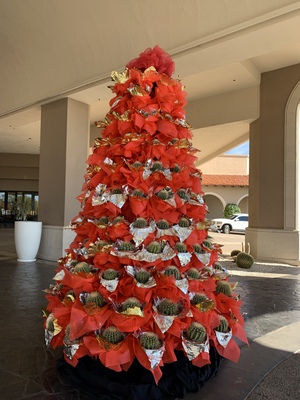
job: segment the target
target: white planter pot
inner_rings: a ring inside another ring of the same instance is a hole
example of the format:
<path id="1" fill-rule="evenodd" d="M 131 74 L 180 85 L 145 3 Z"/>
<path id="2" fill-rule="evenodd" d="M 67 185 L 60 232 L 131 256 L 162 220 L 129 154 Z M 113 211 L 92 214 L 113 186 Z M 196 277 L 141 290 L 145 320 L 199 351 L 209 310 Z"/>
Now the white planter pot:
<path id="1" fill-rule="evenodd" d="M 14 234 L 15 238 L 15 244 L 17 255 L 17 260 L 23 262 L 31 262 L 36 260 L 36 256 L 39 249 L 41 239 L 42 229 L 42 222 L 32 221 L 16 221 L 15 224 Z"/>

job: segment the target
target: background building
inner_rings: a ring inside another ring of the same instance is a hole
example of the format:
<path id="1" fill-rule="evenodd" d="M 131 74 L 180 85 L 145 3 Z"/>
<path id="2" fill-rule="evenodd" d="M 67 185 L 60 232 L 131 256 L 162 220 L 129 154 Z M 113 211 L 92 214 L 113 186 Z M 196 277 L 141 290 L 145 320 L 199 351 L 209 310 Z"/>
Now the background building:
<path id="1" fill-rule="evenodd" d="M 204 198 L 209 210 L 208 219 L 223 217 L 223 211 L 227 203 L 237 204 L 243 213 L 248 213 L 248 200 L 249 178 L 249 157 L 240 155 L 221 155 L 201 165 L 200 168 L 203 174 L 202 183 L 202 187 L 205 194 Z"/>

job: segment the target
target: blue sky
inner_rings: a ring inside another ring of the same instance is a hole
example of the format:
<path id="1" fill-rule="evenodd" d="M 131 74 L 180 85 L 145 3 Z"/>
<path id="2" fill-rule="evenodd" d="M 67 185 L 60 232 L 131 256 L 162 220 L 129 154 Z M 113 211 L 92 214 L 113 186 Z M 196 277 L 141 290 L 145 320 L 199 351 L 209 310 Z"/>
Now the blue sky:
<path id="1" fill-rule="evenodd" d="M 249 155 L 249 141 L 246 142 L 224 153 L 227 155 Z"/>

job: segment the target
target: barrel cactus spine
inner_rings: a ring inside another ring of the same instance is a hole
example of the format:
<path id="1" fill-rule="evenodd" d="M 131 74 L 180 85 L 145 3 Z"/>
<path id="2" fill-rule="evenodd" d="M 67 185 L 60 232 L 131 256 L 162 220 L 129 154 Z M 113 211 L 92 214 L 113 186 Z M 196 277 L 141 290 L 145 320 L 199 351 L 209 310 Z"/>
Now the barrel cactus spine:
<path id="1" fill-rule="evenodd" d="M 136 228 L 144 228 L 148 226 L 148 221 L 144 218 L 137 218 L 133 223 L 133 227 Z"/>
<path id="2" fill-rule="evenodd" d="M 180 172 L 180 168 L 177 164 L 175 165 L 173 166 L 175 167 L 170 168 L 170 171 L 174 173 L 176 173 Z"/>
<path id="3" fill-rule="evenodd" d="M 141 162 L 137 161 L 133 163 L 132 166 L 133 168 L 137 169 L 143 167 L 143 164 Z"/>
<path id="4" fill-rule="evenodd" d="M 104 330 L 102 334 L 103 339 L 112 344 L 117 344 L 121 342 L 124 338 L 124 334 L 117 329 L 118 328 L 114 326 L 110 326 L 105 329 Z"/>
<path id="5" fill-rule="evenodd" d="M 186 190 L 184 189 L 180 189 L 177 191 L 177 195 L 182 199 L 188 201 L 189 199 L 189 197 Z"/>
<path id="6" fill-rule="evenodd" d="M 190 326 L 188 328 L 185 333 L 185 335 L 189 340 L 194 341 L 200 343 L 204 343 L 206 339 L 207 335 L 205 327 L 200 323 L 198 322 L 192 322 Z"/>
<path id="7" fill-rule="evenodd" d="M 200 276 L 200 272 L 196 269 L 198 268 L 193 267 L 189 269 L 186 274 L 188 278 L 193 279 L 199 279 L 201 275 Z"/>
<path id="8" fill-rule="evenodd" d="M 106 226 L 109 222 L 109 218 L 107 216 L 103 216 L 99 218 L 99 223 L 101 224 L 105 224 Z"/>
<path id="9" fill-rule="evenodd" d="M 239 252 L 236 257 L 236 259 L 235 261 L 238 267 L 245 269 L 250 269 L 254 263 L 254 259 L 253 256 L 245 252 Z"/>
<path id="10" fill-rule="evenodd" d="M 196 293 L 191 300 L 191 304 L 194 305 L 200 304 L 201 303 L 209 299 L 207 297 L 204 293 Z"/>
<path id="11" fill-rule="evenodd" d="M 169 190 L 164 189 L 160 190 L 160 191 L 156 193 L 159 198 L 163 200 L 167 200 L 170 196 L 170 192 L 168 191 Z"/>
<path id="12" fill-rule="evenodd" d="M 112 222 L 113 226 L 114 225 L 116 224 L 124 221 L 124 217 L 120 216 L 117 216 L 117 218 L 116 216 Z"/>
<path id="13" fill-rule="evenodd" d="M 229 325 L 227 320 L 224 316 L 220 315 L 219 317 L 220 321 L 219 325 L 214 329 L 219 332 L 226 333 L 229 331 Z"/>
<path id="14" fill-rule="evenodd" d="M 136 281 L 140 283 L 145 284 L 147 283 L 151 276 L 151 273 L 144 269 L 141 269 L 135 273 L 135 277 Z"/>
<path id="15" fill-rule="evenodd" d="M 123 192 L 121 188 L 115 188 L 111 190 L 111 194 L 122 194 Z"/>
<path id="16" fill-rule="evenodd" d="M 96 305 L 96 306 L 100 308 L 104 306 L 105 302 L 105 300 L 101 293 L 100 293 L 96 291 L 92 291 L 94 292 L 89 293 L 85 300 L 86 304 L 87 305 L 92 303 Z"/>
<path id="17" fill-rule="evenodd" d="M 175 266 L 169 266 L 165 269 L 164 274 L 167 276 L 174 276 L 175 279 L 178 280 L 182 277 L 181 276 L 179 269 Z"/>
<path id="18" fill-rule="evenodd" d="M 210 240 L 205 239 L 204 241 L 203 239 L 202 245 L 210 249 L 212 246 L 212 244 Z"/>
<path id="19" fill-rule="evenodd" d="M 190 220 L 187 218 L 183 217 L 179 219 L 178 225 L 181 227 L 189 227 L 191 224 Z"/>
<path id="20" fill-rule="evenodd" d="M 73 271 L 75 274 L 80 273 L 87 273 L 91 272 L 91 267 L 88 263 L 84 262 L 79 262 L 74 266 Z"/>
<path id="21" fill-rule="evenodd" d="M 214 264 L 214 268 L 218 270 L 223 270 L 222 264 L 219 262 L 215 262 Z"/>
<path id="22" fill-rule="evenodd" d="M 134 196 L 140 198 L 145 198 L 145 194 L 142 190 L 138 189 L 134 189 L 131 193 L 131 196 Z"/>
<path id="23" fill-rule="evenodd" d="M 164 219 L 160 219 L 162 220 L 157 221 L 156 226 L 160 229 L 168 229 L 170 228 L 170 224 Z"/>
<path id="24" fill-rule="evenodd" d="M 122 303 L 121 308 L 121 309 L 123 312 L 129 309 L 132 309 L 136 307 L 141 308 L 142 305 L 138 299 L 134 297 L 129 297 L 131 298 L 126 299 L 124 303 Z"/>
<path id="25" fill-rule="evenodd" d="M 198 254 L 203 254 L 205 252 L 200 244 L 197 243 L 193 245 L 194 252 Z"/>
<path id="26" fill-rule="evenodd" d="M 229 283 L 229 282 L 221 280 L 222 281 L 218 281 L 216 287 L 216 294 L 218 294 L 222 293 L 229 297 L 232 297 L 232 289 L 230 284 Z"/>
<path id="27" fill-rule="evenodd" d="M 102 277 L 103 279 L 108 280 L 113 280 L 117 278 L 118 276 L 118 271 L 112 268 L 109 268 L 103 272 Z"/>
<path id="28" fill-rule="evenodd" d="M 171 316 L 175 316 L 179 314 L 180 312 L 180 308 L 178 304 L 176 303 L 175 303 L 169 299 L 164 299 L 158 304 L 157 308 L 158 312 L 164 315 Z"/>
<path id="29" fill-rule="evenodd" d="M 154 254 L 158 254 L 162 252 L 163 248 L 163 244 L 161 242 L 157 241 L 152 241 L 147 247 L 147 251 Z"/>
<path id="30" fill-rule="evenodd" d="M 153 350 L 158 349 L 161 347 L 161 343 L 159 338 L 158 335 L 153 332 L 144 332 L 146 333 L 142 333 L 139 337 L 139 340 L 142 347 L 147 350 Z"/>
<path id="31" fill-rule="evenodd" d="M 238 250 L 232 250 L 230 255 L 232 256 L 230 257 L 235 257 L 242 251 Z"/>
<path id="32" fill-rule="evenodd" d="M 163 164 L 159 161 L 154 161 L 151 168 L 152 171 L 159 171 L 163 170 Z"/>
<path id="33" fill-rule="evenodd" d="M 177 253 L 185 253 L 187 252 L 187 248 L 185 244 L 181 242 L 177 242 L 175 245 L 175 249 L 179 252 Z"/>
<path id="34" fill-rule="evenodd" d="M 119 243 L 117 246 L 119 251 L 132 251 L 133 249 L 134 248 L 132 243 L 127 241 L 126 241 Z"/>

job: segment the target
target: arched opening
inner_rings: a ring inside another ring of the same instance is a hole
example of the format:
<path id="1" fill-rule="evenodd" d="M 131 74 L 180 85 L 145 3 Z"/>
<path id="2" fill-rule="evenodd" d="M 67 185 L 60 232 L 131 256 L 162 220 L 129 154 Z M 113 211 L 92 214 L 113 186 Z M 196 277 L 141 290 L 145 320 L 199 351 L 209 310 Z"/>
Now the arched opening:
<path id="1" fill-rule="evenodd" d="M 207 219 L 219 218 L 223 216 L 223 212 L 226 204 L 224 200 L 220 196 L 216 194 L 211 194 L 209 193 L 204 195 L 204 200 L 208 208 L 209 212 L 207 215 Z"/>
<path id="2" fill-rule="evenodd" d="M 242 213 L 248 213 L 248 195 L 245 195 L 239 199 L 237 203 L 237 204 L 240 209 Z"/>
<path id="3" fill-rule="evenodd" d="M 300 207 L 299 205 L 300 197 L 298 194 L 300 186 L 299 180 L 300 180 L 299 164 L 298 157 L 300 146 L 299 142 L 300 112 L 299 99 L 300 101 L 300 81 L 295 87 L 288 100 L 285 112 L 285 132 L 284 163 L 285 186 L 284 187 L 284 230 L 299 230 L 300 223 L 299 222 L 299 211 Z"/>

